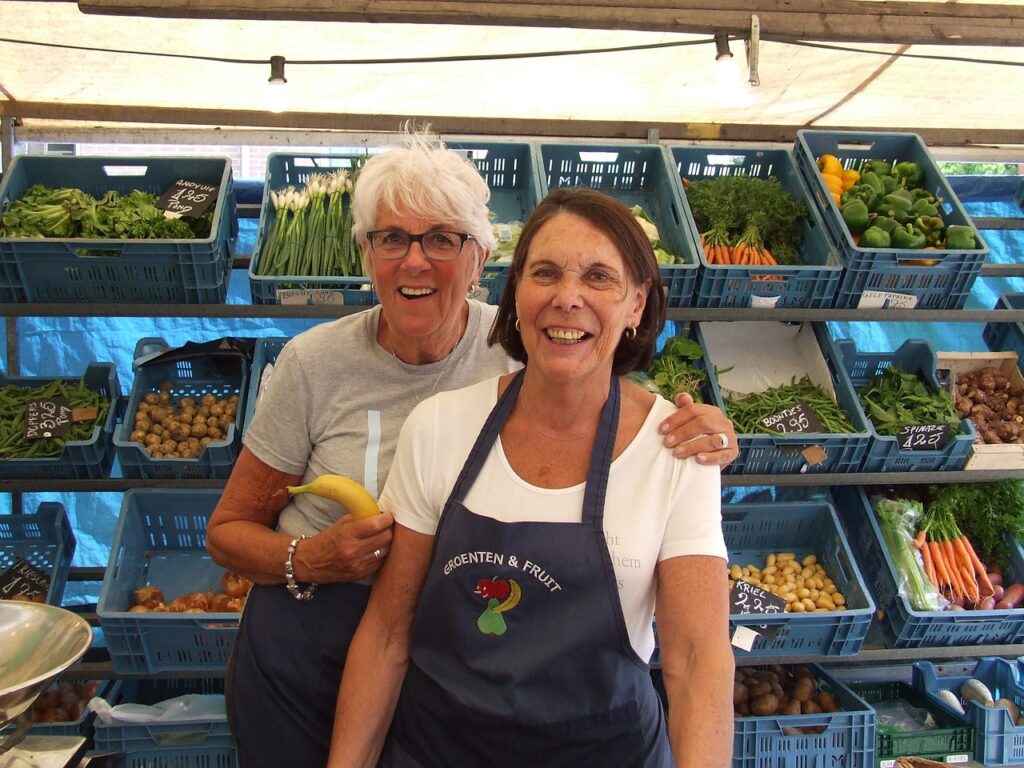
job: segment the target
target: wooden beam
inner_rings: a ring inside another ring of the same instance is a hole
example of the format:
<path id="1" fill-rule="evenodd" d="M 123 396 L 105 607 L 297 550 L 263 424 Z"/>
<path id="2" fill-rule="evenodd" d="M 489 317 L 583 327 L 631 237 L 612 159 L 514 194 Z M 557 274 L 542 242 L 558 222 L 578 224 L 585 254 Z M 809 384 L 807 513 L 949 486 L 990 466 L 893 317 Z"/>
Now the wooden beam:
<path id="1" fill-rule="evenodd" d="M 695 141 L 793 143 L 797 129 L 812 127 L 807 125 L 779 125 L 580 120 L 456 117 L 437 115 L 401 115 L 314 113 L 273 113 L 262 111 L 169 108 L 33 102 L 0 102 L 0 114 L 25 119 L 77 120 L 91 123 L 136 123 L 228 127 L 394 133 L 408 119 L 430 124 L 434 131 L 447 135 L 478 135 L 556 137 L 588 137 L 600 139 L 647 141 L 650 130 L 656 130 L 661 141 Z M 931 146 L 993 146 L 1024 145 L 1024 129 L 944 128 L 916 127 L 907 124 L 902 130 L 917 132 Z M 882 130 L 861 126 L 828 126 L 828 130 Z"/>
<path id="2" fill-rule="evenodd" d="M 674 0 L 588 0 L 584 2 L 554 2 L 539 0 L 512 3 L 500 0 L 268 0 L 258 3 L 236 0 L 78 0 L 79 9 L 87 13 L 162 17 L 486 25 L 618 29 L 711 34 L 718 32 L 744 37 L 749 31 L 751 14 L 758 14 L 764 40 L 809 40 L 834 42 L 1024 46 L 1024 10 L 1021 6 L 900 1 L 860 2 L 853 0 L 762 0 L 754 5 L 736 0 Z"/>

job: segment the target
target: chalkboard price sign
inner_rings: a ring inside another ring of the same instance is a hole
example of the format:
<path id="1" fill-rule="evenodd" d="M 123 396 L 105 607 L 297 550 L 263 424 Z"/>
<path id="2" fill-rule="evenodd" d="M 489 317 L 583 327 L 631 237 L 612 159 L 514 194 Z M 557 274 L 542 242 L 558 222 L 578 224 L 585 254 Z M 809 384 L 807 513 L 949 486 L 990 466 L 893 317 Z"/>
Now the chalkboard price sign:
<path id="1" fill-rule="evenodd" d="M 898 443 L 900 450 L 939 450 L 945 447 L 953 431 L 949 422 L 912 425 L 906 425 L 901 427 L 897 436 Z"/>
<path id="2" fill-rule="evenodd" d="M 824 427 L 811 408 L 804 401 L 798 401 L 794 405 L 765 418 L 761 422 L 767 429 L 781 433 L 794 433 L 798 432 L 821 433 L 826 431 Z"/>
<path id="3" fill-rule="evenodd" d="M 56 397 L 47 399 L 31 400 L 26 403 L 25 422 L 25 438 L 31 440 L 65 436 L 71 432 L 73 417 L 73 411 L 65 397 Z"/>
<path id="4" fill-rule="evenodd" d="M 50 580 L 47 574 L 43 573 L 18 556 L 10 568 L 0 574 L 0 599 L 27 599 L 43 603 L 49 588 Z"/>
<path id="5" fill-rule="evenodd" d="M 784 599 L 773 594 L 744 580 L 739 579 L 734 584 L 729 596 L 730 606 L 730 614 L 775 614 L 784 612 L 787 604 Z M 772 626 L 760 625 L 755 628 L 763 636 L 769 638 L 774 636 L 778 632 L 779 626 Z"/>
<path id="6" fill-rule="evenodd" d="M 179 179 L 167 190 L 163 193 L 157 202 L 157 207 L 165 211 L 165 216 L 198 218 L 204 214 L 217 199 L 218 186 L 197 182 Z"/>

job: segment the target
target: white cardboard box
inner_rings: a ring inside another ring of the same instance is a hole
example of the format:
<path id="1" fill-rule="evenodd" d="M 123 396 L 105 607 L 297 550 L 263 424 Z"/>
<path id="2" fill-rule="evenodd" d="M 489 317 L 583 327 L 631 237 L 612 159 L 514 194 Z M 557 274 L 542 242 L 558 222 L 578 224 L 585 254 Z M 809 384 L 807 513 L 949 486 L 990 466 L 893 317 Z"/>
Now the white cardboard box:
<path id="1" fill-rule="evenodd" d="M 1013 352 L 962 353 L 958 352 L 937 352 L 937 370 L 950 370 L 950 386 L 953 387 L 957 375 L 972 372 L 988 366 L 998 367 L 1014 382 L 1024 388 L 1024 379 L 1018 367 L 1018 356 Z M 966 470 L 1015 469 L 1024 468 L 1024 444 L 988 444 L 976 442 L 965 466 Z"/>

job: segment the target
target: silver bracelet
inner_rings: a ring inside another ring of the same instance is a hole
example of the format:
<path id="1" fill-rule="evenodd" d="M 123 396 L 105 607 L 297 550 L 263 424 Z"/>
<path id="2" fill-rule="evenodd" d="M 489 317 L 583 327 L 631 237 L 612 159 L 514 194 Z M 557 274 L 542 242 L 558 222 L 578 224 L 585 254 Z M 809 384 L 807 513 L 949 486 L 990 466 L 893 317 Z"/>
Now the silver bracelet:
<path id="1" fill-rule="evenodd" d="M 304 590 L 300 588 L 294 577 L 294 572 L 293 557 L 296 551 L 298 543 L 302 540 L 304 540 L 308 537 L 304 535 L 292 540 L 289 545 L 287 559 L 284 566 L 286 581 L 286 587 L 289 592 L 296 600 L 303 601 L 307 601 L 311 599 L 318 585 L 315 583 L 310 583 Z"/>

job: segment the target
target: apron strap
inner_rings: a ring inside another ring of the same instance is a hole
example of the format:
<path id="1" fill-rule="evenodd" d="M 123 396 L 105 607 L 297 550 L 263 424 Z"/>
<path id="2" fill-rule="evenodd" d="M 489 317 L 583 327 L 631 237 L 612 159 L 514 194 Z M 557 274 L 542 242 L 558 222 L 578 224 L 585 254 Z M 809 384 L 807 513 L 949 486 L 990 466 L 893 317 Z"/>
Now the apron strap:
<path id="1" fill-rule="evenodd" d="M 610 381 L 609 394 L 603 409 L 595 442 L 593 446 L 583 502 L 582 521 L 593 523 L 597 530 L 603 530 L 603 516 L 607 486 L 614 449 L 619 417 L 621 396 L 619 378 L 613 374 Z"/>

